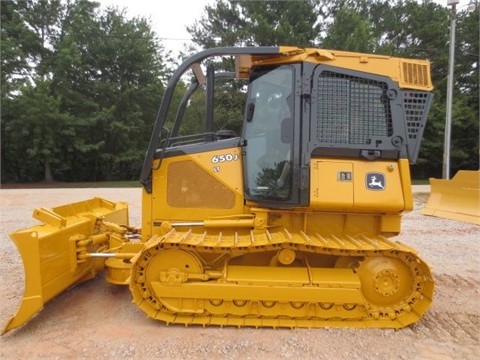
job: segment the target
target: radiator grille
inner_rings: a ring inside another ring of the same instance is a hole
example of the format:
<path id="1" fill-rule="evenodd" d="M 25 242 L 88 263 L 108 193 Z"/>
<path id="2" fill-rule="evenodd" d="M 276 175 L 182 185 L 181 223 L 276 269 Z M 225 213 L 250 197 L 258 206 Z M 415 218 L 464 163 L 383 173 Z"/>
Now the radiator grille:
<path id="1" fill-rule="evenodd" d="M 382 136 L 391 136 L 393 132 L 390 102 L 386 96 L 387 84 L 377 81 L 352 76 L 328 71 L 323 71 L 320 75 L 318 82 L 318 94 L 319 99 L 317 113 L 317 129 L 316 134 L 317 140 L 323 142 L 353 144 L 371 144 L 371 137 Z"/>
<path id="2" fill-rule="evenodd" d="M 192 161 L 189 160 L 185 161 L 180 161 L 172 163 L 168 166 L 167 185 L 167 204 L 172 207 L 227 209 L 233 208 L 235 204 L 235 195 L 233 191 L 227 188 L 219 181 L 209 173 Z"/>
<path id="3" fill-rule="evenodd" d="M 401 65 L 401 73 L 402 81 L 403 85 L 427 87 L 427 88 L 431 86 L 430 82 L 429 71 L 429 64 L 421 64 L 413 62 L 403 61 L 402 60 Z"/>

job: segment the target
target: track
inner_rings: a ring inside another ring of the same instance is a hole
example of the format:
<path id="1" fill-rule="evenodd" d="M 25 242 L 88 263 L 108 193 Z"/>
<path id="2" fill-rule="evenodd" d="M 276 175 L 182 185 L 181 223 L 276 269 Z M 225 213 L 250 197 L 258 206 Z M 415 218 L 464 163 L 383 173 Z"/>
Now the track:
<path id="1" fill-rule="evenodd" d="M 169 323 L 228 326 L 275 327 L 371 327 L 400 328 L 417 321 L 429 306 L 433 295 L 433 283 L 428 266 L 409 248 L 399 243 L 394 243 L 383 237 L 307 234 L 291 234 L 286 229 L 225 233 L 182 228 L 181 231 L 173 229 L 163 236 L 151 239 L 142 253 L 135 259 L 130 286 L 135 302 L 148 316 Z"/>

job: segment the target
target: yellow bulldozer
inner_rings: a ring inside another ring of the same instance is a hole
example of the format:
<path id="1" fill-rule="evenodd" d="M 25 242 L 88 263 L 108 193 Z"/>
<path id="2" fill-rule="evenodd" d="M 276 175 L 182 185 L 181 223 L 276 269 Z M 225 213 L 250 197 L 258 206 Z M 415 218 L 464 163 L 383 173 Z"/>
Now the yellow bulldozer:
<path id="1" fill-rule="evenodd" d="M 17 313 L 6 324 L 3 333 L 23 325 L 51 299 L 74 284 L 90 279 L 103 270 L 109 283 L 129 286 L 135 304 L 150 317 L 168 323 L 247 327 L 364 327 L 401 328 L 418 321 L 432 302 L 434 284 L 429 267 L 410 246 L 389 239 L 399 234 L 402 212 L 413 209 L 409 164 L 415 162 L 433 95 L 429 61 L 319 49 L 288 47 L 221 47 L 202 51 L 185 60 L 173 74 L 168 84 L 156 119 L 140 177 L 142 187 L 142 225 L 140 230 L 129 225 L 127 204 L 96 198 L 48 209 L 35 209 L 33 215 L 41 224 L 10 234 L 20 253 L 25 267 L 25 293 Z M 214 129 L 215 85 L 221 79 L 244 85 L 222 87 L 239 90 L 244 96 L 242 128 L 239 134 L 231 129 Z M 198 89 L 205 91 L 205 116 L 192 134 L 183 131 L 191 125 L 182 123 L 192 98 Z M 175 101 L 176 87 L 188 78 L 193 80 L 180 101 Z M 232 72 L 215 69 L 220 64 L 231 63 Z M 168 129 L 167 116 L 175 114 Z"/>

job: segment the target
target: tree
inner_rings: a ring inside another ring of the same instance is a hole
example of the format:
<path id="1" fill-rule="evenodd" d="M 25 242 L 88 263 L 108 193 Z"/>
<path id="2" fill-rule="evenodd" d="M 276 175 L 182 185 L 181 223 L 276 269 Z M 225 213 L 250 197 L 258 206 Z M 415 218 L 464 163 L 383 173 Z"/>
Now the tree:
<path id="1" fill-rule="evenodd" d="M 368 53 L 373 52 L 377 42 L 373 35 L 372 27 L 374 27 L 367 18 L 352 8 L 346 7 L 342 7 L 336 12 L 336 16 L 332 24 L 327 27 L 327 35 L 322 44 L 324 48 Z"/>
<path id="2" fill-rule="evenodd" d="M 2 97 L 2 181 L 11 178 L 26 181 L 36 180 L 39 172 L 39 167 L 43 168 L 44 181 L 52 181 L 51 163 L 53 159 L 52 135 L 55 131 L 50 128 L 55 117 L 61 115 L 54 108 L 56 101 L 51 95 L 47 85 L 49 68 L 45 65 L 50 61 L 51 51 L 48 39 L 54 37 L 58 24 L 57 20 L 62 10 L 61 1 L 37 2 L 32 1 L 14 2 L 2 2 Z M 25 126 L 28 124 L 33 125 L 30 129 Z M 42 115 L 41 111 L 49 111 Z"/>
<path id="3" fill-rule="evenodd" d="M 56 178 L 64 181 L 132 179 L 138 176 L 163 88 L 163 69 L 160 45 L 146 20 L 141 18 L 126 19 L 124 11 L 113 8 L 101 11 L 97 3 L 86 0 L 65 3 L 55 0 L 2 3 L 2 37 L 9 46 L 4 50 L 2 43 L 2 69 L 9 71 L 2 77 L 2 181 L 39 181 L 41 173 L 47 182 Z M 23 51 L 24 56 L 18 56 L 19 51 Z"/>
<path id="4" fill-rule="evenodd" d="M 30 68 L 29 61 L 37 54 L 37 39 L 34 33 L 23 20 L 22 10 L 22 3 L 10 2 L 0 2 L 1 12 L 1 32 L 0 36 L 1 42 L 1 67 L 2 71 L 0 71 L 2 103 L 8 98 L 24 84 L 30 72 Z"/>
<path id="5" fill-rule="evenodd" d="M 464 10 L 458 14 L 458 28 L 455 57 L 455 90 L 453 100 L 452 127 L 452 174 L 460 169 L 470 169 L 474 170 L 479 169 L 479 121 L 480 117 L 479 102 L 480 97 L 479 90 L 479 67 L 480 63 L 479 58 L 480 53 L 479 42 L 479 24 L 480 10 L 478 6 L 471 14 Z"/>
<path id="6" fill-rule="evenodd" d="M 314 46 L 315 39 L 319 36 L 320 30 L 315 9 L 315 4 L 313 0 L 295 2 L 291 1 L 248 1 L 220 0 L 206 7 L 204 16 L 187 29 L 195 43 L 206 48 L 216 46 L 260 46 L 293 45 L 302 47 L 310 47 Z"/>
<path id="7" fill-rule="evenodd" d="M 4 136 L 9 138 L 12 142 L 12 148 L 17 154 L 21 154 L 22 151 L 26 151 L 24 157 L 32 160 L 32 164 L 36 163 L 42 166 L 34 169 L 31 180 L 37 180 L 35 177 L 40 175 L 39 169 L 43 168 L 43 180 L 47 182 L 53 181 L 52 164 L 59 164 L 63 158 L 61 150 L 61 145 L 72 141 L 72 120 L 70 115 L 66 113 L 61 113 L 59 109 L 59 98 L 49 93 L 51 84 L 49 80 L 43 81 L 38 80 L 35 86 L 26 87 L 22 89 L 22 96 L 17 99 L 15 106 L 20 110 L 17 118 L 6 125 Z M 36 170 L 37 176 L 34 175 Z"/>
<path id="8" fill-rule="evenodd" d="M 131 179 L 138 176 L 162 90 L 162 67 L 160 53 L 161 47 L 155 39 L 147 21 L 143 19 L 125 20 L 124 13 L 116 9 L 109 9 L 104 13 L 92 18 L 90 2 L 80 2 L 69 10 L 61 40 L 55 45 L 59 55 L 56 60 L 57 71 L 54 77 L 54 82 L 63 95 L 61 107 L 77 117 L 76 135 L 78 139 L 69 150 L 72 154 L 68 170 L 70 178 L 81 174 L 85 179 L 110 180 L 117 178 Z"/>

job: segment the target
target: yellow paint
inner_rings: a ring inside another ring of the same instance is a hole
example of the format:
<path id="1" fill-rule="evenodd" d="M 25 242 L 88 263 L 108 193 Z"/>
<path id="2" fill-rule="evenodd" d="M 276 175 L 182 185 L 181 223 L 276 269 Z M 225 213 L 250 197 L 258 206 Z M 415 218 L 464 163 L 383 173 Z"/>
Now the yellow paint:
<path id="1" fill-rule="evenodd" d="M 404 195 L 402 189 L 402 178 L 396 161 L 377 161 L 312 159 L 311 174 L 311 185 L 310 196 L 312 209 L 327 211 L 348 211 L 368 213 L 386 213 L 399 212 L 405 209 Z M 379 174 L 385 177 L 384 188 L 380 184 L 369 188 L 367 182 L 367 174 Z"/>
<path id="2" fill-rule="evenodd" d="M 292 47 L 280 47 L 280 54 L 276 56 L 252 56 L 251 66 L 262 65 L 302 62 L 303 61 L 318 64 L 320 63 L 347 69 L 385 76 L 398 83 L 401 88 L 406 88 L 430 91 L 433 87 L 430 76 L 430 62 L 426 60 L 408 59 L 372 54 L 366 54 L 333 50 L 308 48 L 304 49 Z M 245 60 L 242 64 L 249 64 Z"/>
<path id="3" fill-rule="evenodd" d="M 161 221 L 202 221 L 213 217 L 243 214 L 244 208 L 242 167 L 242 157 L 240 148 L 232 148 L 215 151 L 204 152 L 191 155 L 184 155 L 173 157 L 167 157 L 162 160 L 162 166 L 158 169 L 152 171 L 153 191 L 151 195 L 144 193 L 143 198 L 143 226 L 147 238 L 152 235 L 158 233 Z M 157 160 L 154 165 L 154 169 L 156 169 Z"/>
<path id="4" fill-rule="evenodd" d="M 430 178 L 431 192 L 430 196 L 422 212 L 425 215 L 429 215 L 480 225 L 480 171 L 474 171 L 460 170 L 451 180 Z"/>
<path id="5" fill-rule="evenodd" d="M 34 210 L 34 217 L 43 220 L 43 224 L 10 234 L 22 258 L 25 270 L 25 289 L 23 298 L 16 315 L 12 317 L 4 328 L 3 333 L 22 325 L 43 308 L 45 303 L 74 284 L 91 278 L 104 267 L 98 264 L 94 259 L 83 260 L 77 259 L 78 250 L 74 243 L 77 239 L 83 239 L 100 231 L 95 221 L 100 218 L 117 221 L 122 224 L 128 225 L 128 209 L 125 203 L 114 203 L 98 198 L 89 200 L 49 209 L 42 208 Z M 78 237 L 79 233 L 85 236 Z"/>

